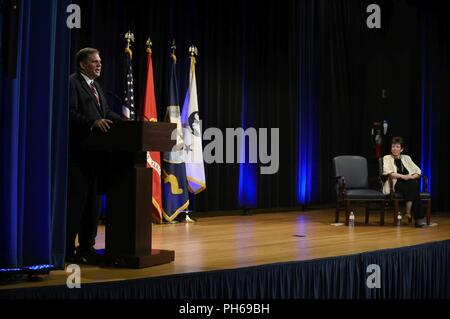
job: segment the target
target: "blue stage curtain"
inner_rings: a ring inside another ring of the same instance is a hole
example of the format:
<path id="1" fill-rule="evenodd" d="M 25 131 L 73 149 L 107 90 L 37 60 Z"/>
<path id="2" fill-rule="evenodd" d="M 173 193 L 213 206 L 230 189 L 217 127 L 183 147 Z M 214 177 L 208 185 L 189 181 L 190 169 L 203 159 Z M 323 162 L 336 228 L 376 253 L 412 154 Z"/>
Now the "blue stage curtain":
<path id="1" fill-rule="evenodd" d="M 450 299 L 450 240 L 413 246 L 383 250 L 359 254 L 304 261 L 264 265 L 253 267 L 175 275 L 116 282 L 89 284 L 82 284 L 82 289 L 69 289 L 64 285 L 49 287 L 41 287 L 26 289 L 0 290 L 0 298 L 13 299 L 129 299 L 143 298 L 150 299 L 183 299 L 187 300 L 198 299 L 387 299 Z M 367 271 L 368 265 L 378 265 L 380 270 L 379 288 L 369 288 L 366 281 L 373 271 Z"/>
<path id="2" fill-rule="evenodd" d="M 70 31 L 66 26 L 68 0 L 47 0 L 39 1 L 25 0 L 21 2 L 19 24 L 17 77 L 9 80 L 5 74 L 4 65 L 0 66 L 0 126 L 1 130 L 0 147 L 0 170 L 1 174 L 0 197 L 0 268 L 8 268 L 47 264 L 52 264 L 59 268 L 64 266 L 67 162 L 68 85 L 70 50 Z"/>
<path id="3" fill-rule="evenodd" d="M 445 14 L 445 9 L 439 5 L 430 6 L 426 1 L 420 1 L 420 14 L 421 74 L 421 160 L 420 164 L 423 174 L 428 175 L 429 188 L 432 198 L 433 207 L 445 211 L 450 210 L 450 201 L 448 195 L 448 189 L 450 185 L 450 173 L 448 169 L 448 162 L 446 154 L 441 151 L 448 149 L 449 144 L 448 137 L 450 132 L 448 125 L 450 118 L 447 112 L 442 112 L 439 107 L 450 104 L 450 96 L 448 90 L 450 83 L 448 72 L 450 61 L 449 57 L 450 45 L 447 39 L 450 27 L 439 18 Z"/>

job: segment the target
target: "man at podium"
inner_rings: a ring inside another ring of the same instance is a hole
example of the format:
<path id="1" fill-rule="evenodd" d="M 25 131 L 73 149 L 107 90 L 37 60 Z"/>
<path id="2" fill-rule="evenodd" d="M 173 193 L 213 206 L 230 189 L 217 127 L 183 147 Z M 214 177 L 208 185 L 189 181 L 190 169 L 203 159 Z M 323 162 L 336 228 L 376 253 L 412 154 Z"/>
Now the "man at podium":
<path id="1" fill-rule="evenodd" d="M 76 55 L 77 72 L 70 76 L 70 92 L 69 105 L 70 109 L 69 132 L 69 151 L 67 215 L 66 256 L 67 262 L 77 262 L 90 257 L 96 254 L 94 247 L 100 210 L 101 197 L 97 193 L 100 172 L 105 165 L 105 154 L 100 152 L 81 150 L 79 143 L 95 129 L 107 134 L 114 122 L 121 121 L 121 117 L 110 109 L 100 86 L 95 80 L 101 73 L 101 63 L 100 52 L 93 48 L 83 48 Z M 77 234 L 79 246 L 75 248 L 75 241 Z"/>

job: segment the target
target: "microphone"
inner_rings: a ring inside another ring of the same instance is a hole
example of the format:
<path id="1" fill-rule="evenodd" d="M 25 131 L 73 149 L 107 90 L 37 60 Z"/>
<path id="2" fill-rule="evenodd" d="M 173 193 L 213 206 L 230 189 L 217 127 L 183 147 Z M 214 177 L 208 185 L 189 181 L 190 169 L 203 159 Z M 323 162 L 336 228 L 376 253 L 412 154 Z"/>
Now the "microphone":
<path id="1" fill-rule="evenodd" d="M 123 99 L 119 98 L 114 92 L 110 91 L 106 91 L 107 94 L 111 96 L 121 104 L 119 104 L 122 108 L 123 106 Z M 139 116 L 140 121 L 141 120 L 144 120 L 149 121 L 149 119 L 147 117 L 143 116 Z"/>

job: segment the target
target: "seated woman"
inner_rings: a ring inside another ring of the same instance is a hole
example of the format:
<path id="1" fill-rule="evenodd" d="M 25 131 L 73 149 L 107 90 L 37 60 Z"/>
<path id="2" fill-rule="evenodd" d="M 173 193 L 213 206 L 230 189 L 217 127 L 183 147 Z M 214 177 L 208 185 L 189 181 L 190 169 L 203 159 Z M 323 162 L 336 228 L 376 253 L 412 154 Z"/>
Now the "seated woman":
<path id="1" fill-rule="evenodd" d="M 421 206 L 420 193 L 420 184 L 418 180 L 421 175 L 421 170 L 412 160 L 410 156 L 402 154 L 404 147 L 404 140 L 400 137 L 393 137 L 391 145 L 391 154 L 383 157 L 383 175 L 389 175 L 393 180 L 393 187 L 395 192 L 402 193 L 406 203 L 406 213 L 404 217 L 411 218 L 411 212 L 412 212 L 415 222 L 416 227 L 422 227 L 426 225 L 424 213 Z M 383 190 L 383 194 L 389 194 L 390 190 L 389 179 L 384 183 Z"/>

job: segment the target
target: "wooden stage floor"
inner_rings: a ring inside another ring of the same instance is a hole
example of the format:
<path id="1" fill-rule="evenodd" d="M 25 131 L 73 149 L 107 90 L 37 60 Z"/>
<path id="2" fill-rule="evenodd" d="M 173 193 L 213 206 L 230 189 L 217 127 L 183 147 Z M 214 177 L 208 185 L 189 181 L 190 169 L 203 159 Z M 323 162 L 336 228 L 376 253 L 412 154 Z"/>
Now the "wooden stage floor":
<path id="1" fill-rule="evenodd" d="M 450 239 L 450 214 L 435 214 L 431 220 L 439 224 L 437 226 L 419 229 L 409 225 L 398 227 L 394 226 L 391 214 L 386 214 L 386 226 L 378 226 L 379 216 L 375 214 L 371 215 L 370 225 L 363 225 L 363 212 L 356 212 L 356 227 L 332 226 L 334 210 L 317 210 L 307 212 L 289 212 L 251 215 L 247 216 L 227 216 L 202 218 L 194 224 L 153 225 L 153 246 L 158 249 L 175 250 L 175 259 L 173 263 L 139 270 L 114 268 L 103 268 L 87 265 L 82 266 L 82 284 L 126 280 L 177 274 L 225 269 L 231 269 L 266 264 L 314 259 L 319 258 L 346 255 L 389 248 L 395 248 Z M 32 283 L 26 282 L 0 286 L 0 289 L 10 289 L 32 287 L 66 285 L 67 274 L 63 271 L 54 271 L 41 282 Z M 100 226 L 96 249 L 104 248 L 104 227 Z"/>

